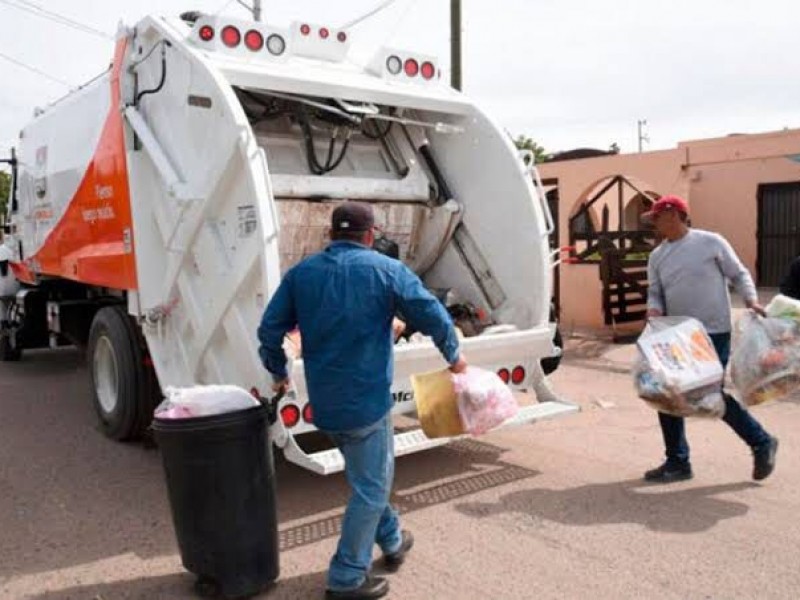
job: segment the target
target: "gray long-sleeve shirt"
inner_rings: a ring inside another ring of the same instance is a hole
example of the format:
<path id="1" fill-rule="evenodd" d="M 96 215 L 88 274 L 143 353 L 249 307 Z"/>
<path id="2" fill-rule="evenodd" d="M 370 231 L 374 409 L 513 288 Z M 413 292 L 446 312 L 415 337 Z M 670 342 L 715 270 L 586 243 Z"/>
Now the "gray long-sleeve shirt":
<path id="1" fill-rule="evenodd" d="M 648 295 L 648 308 L 657 309 L 666 315 L 692 317 L 698 319 L 710 333 L 726 333 L 731 331 L 731 309 L 727 281 L 732 282 L 738 294 L 748 301 L 757 301 L 756 288 L 750 275 L 729 243 L 718 234 L 692 228 L 685 237 L 675 241 L 664 241 L 651 253 L 648 263 L 649 290 Z"/>

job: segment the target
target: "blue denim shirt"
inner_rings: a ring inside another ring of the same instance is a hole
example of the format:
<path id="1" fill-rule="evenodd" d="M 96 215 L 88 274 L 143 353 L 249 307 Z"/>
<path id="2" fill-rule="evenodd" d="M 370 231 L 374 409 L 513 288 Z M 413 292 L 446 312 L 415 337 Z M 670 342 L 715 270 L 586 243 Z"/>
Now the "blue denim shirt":
<path id="1" fill-rule="evenodd" d="M 306 381 L 316 427 L 326 431 L 345 432 L 374 424 L 392 408 L 390 388 L 393 377 L 393 344 L 392 321 L 396 312 L 400 311 L 410 326 L 432 337 L 447 362 L 453 364 L 459 357 L 459 346 L 451 318 L 441 303 L 425 289 L 420 279 L 401 262 L 382 255 L 362 245 L 349 242 L 334 242 L 326 250 L 303 261 L 287 272 L 266 310 L 258 331 L 259 351 L 263 364 L 276 380 L 287 378 L 287 359 L 283 349 L 284 336 L 298 325 L 301 332 Z"/>

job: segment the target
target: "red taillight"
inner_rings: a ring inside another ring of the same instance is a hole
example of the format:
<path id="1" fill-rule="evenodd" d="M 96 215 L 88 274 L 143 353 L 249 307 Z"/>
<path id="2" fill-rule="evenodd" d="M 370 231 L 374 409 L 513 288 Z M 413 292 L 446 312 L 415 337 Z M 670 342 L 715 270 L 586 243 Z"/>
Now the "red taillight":
<path id="1" fill-rule="evenodd" d="M 311 424 L 313 423 L 313 411 L 311 405 L 307 404 L 303 410 L 303 419 L 306 423 Z"/>
<path id="2" fill-rule="evenodd" d="M 251 30 L 246 33 L 245 38 L 245 46 L 252 51 L 258 51 L 262 49 L 264 45 L 264 40 L 263 35 L 259 32 L 255 30 Z"/>
<path id="3" fill-rule="evenodd" d="M 419 63 L 414 59 L 407 59 L 404 65 L 404 69 L 407 76 L 411 77 L 415 77 L 419 72 Z"/>
<path id="4" fill-rule="evenodd" d="M 325 29 L 324 27 L 319 30 L 319 34 L 322 39 L 326 39 L 330 36 L 330 32 L 326 27 Z"/>
<path id="5" fill-rule="evenodd" d="M 239 30 L 235 27 L 231 26 L 227 26 L 222 30 L 221 37 L 223 43 L 227 46 L 231 48 L 235 48 L 240 44 L 241 40 L 241 34 Z"/>
<path id="6" fill-rule="evenodd" d="M 299 408 L 292 404 L 286 404 L 280 411 L 281 420 L 287 428 L 293 428 L 298 424 L 301 414 Z"/>
<path id="7" fill-rule="evenodd" d="M 513 370 L 511 374 L 511 380 L 515 385 L 519 385 L 523 383 L 525 379 L 526 373 L 525 369 L 521 366 L 516 366 Z"/>
<path id="8" fill-rule="evenodd" d="M 421 74 L 424 79 L 429 80 L 433 79 L 436 73 L 436 69 L 432 62 L 424 62 L 421 66 Z"/>
<path id="9" fill-rule="evenodd" d="M 213 40 L 215 32 L 213 28 L 208 25 L 203 25 L 199 30 L 199 35 L 200 39 L 207 42 Z"/>
<path id="10" fill-rule="evenodd" d="M 504 383 L 508 384 L 510 380 L 510 373 L 508 369 L 503 368 L 499 370 L 498 370 L 497 374 Z"/>
<path id="11" fill-rule="evenodd" d="M 301 34 L 305 36 L 309 35 L 311 31 L 311 27 L 307 24 L 303 24 L 302 26 L 301 24 L 300 30 Z"/>

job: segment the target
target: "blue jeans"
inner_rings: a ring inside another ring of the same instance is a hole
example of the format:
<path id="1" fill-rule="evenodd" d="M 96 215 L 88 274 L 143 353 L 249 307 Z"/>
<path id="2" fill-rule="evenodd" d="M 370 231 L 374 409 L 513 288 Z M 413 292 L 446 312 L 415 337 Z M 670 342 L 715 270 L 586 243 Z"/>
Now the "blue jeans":
<path id="1" fill-rule="evenodd" d="M 393 553 L 400 549 L 402 542 L 401 532 L 397 513 L 389 503 L 394 474 L 394 434 L 390 413 L 371 426 L 342 433 L 328 433 L 343 455 L 345 462 L 345 474 L 352 491 L 343 520 L 341 537 L 335 554 L 331 561 L 328 576 L 328 589 L 336 591 L 350 590 L 359 587 L 364 581 L 371 567 L 373 545 L 377 543 L 384 553 Z"/>
<path id="2" fill-rule="evenodd" d="M 734 431 L 741 438 L 753 449 L 762 446 L 770 441 L 770 436 L 740 403 L 723 391 L 726 407 L 723 419 Z M 683 418 L 659 413 L 659 418 L 666 449 L 667 463 L 672 466 L 679 466 L 688 465 L 690 452 L 685 433 L 685 423 Z M 726 367 L 730 356 L 731 338 L 731 333 L 722 333 L 718 334 L 709 334 L 724 368 Z"/>

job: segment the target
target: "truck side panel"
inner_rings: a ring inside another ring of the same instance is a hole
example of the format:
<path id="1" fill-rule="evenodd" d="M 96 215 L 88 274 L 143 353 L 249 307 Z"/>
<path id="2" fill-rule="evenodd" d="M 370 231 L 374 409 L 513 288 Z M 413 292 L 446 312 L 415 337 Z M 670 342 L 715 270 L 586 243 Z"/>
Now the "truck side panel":
<path id="1" fill-rule="evenodd" d="M 26 158 L 34 155 L 34 173 L 28 172 L 28 185 L 24 186 L 25 205 L 29 213 L 23 239 L 24 259 L 29 270 L 36 273 L 54 276 L 118 290 L 134 290 L 138 286 L 134 256 L 132 224 L 120 102 L 119 83 L 121 63 L 127 43 L 123 40 L 118 44 L 110 78 L 105 78 L 107 90 L 98 89 L 96 101 L 88 106 L 101 111 L 107 107 L 106 112 L 92 115 L 92 119 L 105 118 L 97 144 L 73 196 L 64 189 L 49 190 L 50 181 L 56 177 L 52 163 L 48 169 L 48 139 L 37 139 L 34 130 L 24 146 Z M 67 125 L 71 116 L 67 106 L 65 111 L 55 113 Z M 60 125 L 48 128 L 52 132 L 59 132 Z M 43 175 L 37 178 L 35 169 L 43 169 Z M 33 187 L 29 182 L 33 174 Z"/>

